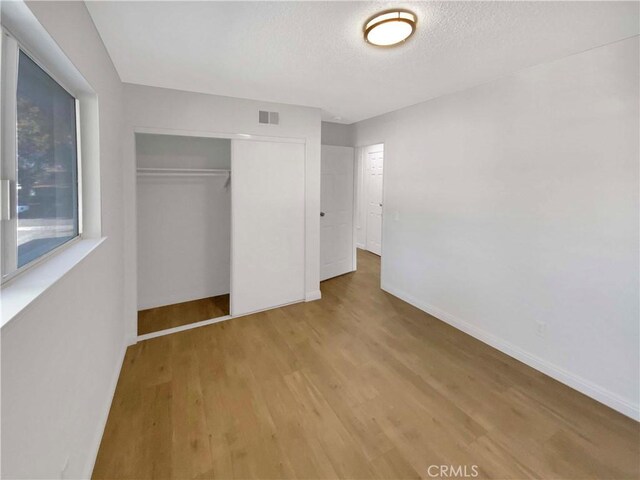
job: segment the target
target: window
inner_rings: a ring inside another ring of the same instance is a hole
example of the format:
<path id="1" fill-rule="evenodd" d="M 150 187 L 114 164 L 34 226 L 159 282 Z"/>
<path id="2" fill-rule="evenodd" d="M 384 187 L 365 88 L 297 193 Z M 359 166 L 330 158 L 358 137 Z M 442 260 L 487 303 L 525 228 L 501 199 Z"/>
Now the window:
<path id="1" fill-rule="evenodd" d="M 16 44 L 14 57 L 17 68 L 8 83 L 14 82 L 13 94 L 3 91 L 4 108 L 12 108 L 12 112 L 3 112 L 3 139 L 14 140 L 13 149 L 4 149 L 2 159 L 3 187 L 8 191 L 2 195 L 7 205 L 3 205 L 3 219 L 2 272 L 3 280 L 78 236 L 80 232 L 79 213 L 77 103 L 76 98 L 58 83 Z M 3 45 L 3 80 L 11 73 L 11 67 L 6 65 L 5 45 Z"/>

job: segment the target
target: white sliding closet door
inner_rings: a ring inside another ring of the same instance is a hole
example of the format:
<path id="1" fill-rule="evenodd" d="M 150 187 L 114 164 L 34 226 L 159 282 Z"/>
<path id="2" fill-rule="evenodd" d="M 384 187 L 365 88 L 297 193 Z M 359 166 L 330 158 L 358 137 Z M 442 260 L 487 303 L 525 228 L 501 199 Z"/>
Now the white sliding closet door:
<path id="1" fill-rule="evenodd" d="M 237 140 L 232 140 L 232 246 L 231 315 L 239 315 L 249 313 L 304 299 L 305 189 L 305 148 L 304 144 Z"/>

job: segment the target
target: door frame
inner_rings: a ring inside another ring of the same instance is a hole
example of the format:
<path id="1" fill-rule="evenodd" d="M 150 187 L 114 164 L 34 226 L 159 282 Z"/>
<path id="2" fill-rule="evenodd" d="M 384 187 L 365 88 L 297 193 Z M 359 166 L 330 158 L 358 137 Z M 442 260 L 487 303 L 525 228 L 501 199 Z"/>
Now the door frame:
<path id="1" fill-rule="evenodd" d="M 357 216 L 358 212 L 358 172 L 360 148 L 354 146 L 353 167 L 353 192 L 352 225 L 352 272 L 357 271 L 357 258 L 358 238 L 357 236 L 358 220 Z"/>
<path id="2" fill-rule="evenodd" d="M 364 230 L 364 244 L 358 243 L 356 236 L 355 247 L 370 251 L 366 248 L 367 240 L 368 216 L 366 212 L 366 205 L 369 182 L 369 175 L 367 175 L 367 163 L 366 152 L 374 147 L 380 147 L 383 154 L 383 168 L 382 191 L 382 202 L 381 237 L 381 258 L 384 251 L 384 233 L 385 211 L 386 200 L 385 199 L 386 155 L 385 142 L 379 142 L 357 147 L 357 156 L 360 166 L 358 173 L 362 178 L 362 187 L 361 191 L 356 191 L 358 205 L 364 210 L 359 213 L 362 219 L 362 225 L 359 226 L 361 230 Z M 356 224 L 356 235 L 358 226 Z"/>
<path id="3" fill-rule="evenodd" d="M 269 136 L 239 133 L 230 133 L 194 130 L 188 130 L 152 127 L 134 126 L 131 132 L 133 139 L 134 169 L 133 174 L 135 179 L 137 168 L 137 151 L 135 145 L 135 134 L 165 135 L 191 137 L 214 138 L 237 140 L 303 144 L 305 151 L 305 171 L 307 166 L 308 154 L 308 146 L 305 138 Z M 224 316 L 142 335 L 138 335 L 137 314 L 134 319 L 133 331 L 135 332 L 135 343 L 145 340 L 196 328 L 259 312 L 252 312 L 245 314 Z M 137 214 L 138 204 L 137 177 L 134 182 L 134 197 L 133 213 L 134 221 L 132 234 L 135 238 L 134 258 L 135 267 L 133 275 L 133 292 L 137 309 L 138 286 L 137 263 L 137 246 L 138 238 L 137 234 L 138 222 Z M 306 283 L 307 263 L 306 265 L 307 245 L 306 218 L 307 194 L 307 186 L 305 178 L 304 191 L 305 227 L 304 232 L 304 255 L 305 261 L 303 266 L 305 275 L 304 284 L 305 297 L 300 302 L 312 300 L 306 298 L 307 287 Z M 230 302 L 233 297 L 232 287 L 233 267 L 231 263 L 230 268 Z M 233 226 L 231 222 L 230 259 L 233 254 Z M 231 178 L 233 178 L 232 163 L 231 161 Z M 285 305 L 279 305 L 264 310 L 275 308 Z M 231 202 L 231 208 L 233 213 L 233 204 Z M 233 214 L 230 221 L 233 222 Z"/>

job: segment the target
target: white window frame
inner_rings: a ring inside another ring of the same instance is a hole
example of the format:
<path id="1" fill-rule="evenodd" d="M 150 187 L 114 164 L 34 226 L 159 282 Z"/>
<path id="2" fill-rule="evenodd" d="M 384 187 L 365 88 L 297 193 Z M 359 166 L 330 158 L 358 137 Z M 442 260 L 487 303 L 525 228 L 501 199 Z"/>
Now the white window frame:
<path id="1" fill-rule="evenodd" d="M 58 79 L 42 61 L 4 27 L 0 30 L 1 40 L 1 73 L 0 88 L 1 102 L 3 106 L 0 131 L 2 142 L 0 173 L 2 194 L 0 196 L 0 209 L 2 213 L 2 230 L 0 264 L 1 285 L 4 285 L 24 272 L 66 249 L 83 239 L 83 209 L 81 129 L 79 95 Z M 20 51 L 28 57 L 70 95 L 75 99 L 76 155 L 77 211 L 78 235 L 19 268 L 17 266 L 17 162 L 17 96 L 18 68 Z"/>

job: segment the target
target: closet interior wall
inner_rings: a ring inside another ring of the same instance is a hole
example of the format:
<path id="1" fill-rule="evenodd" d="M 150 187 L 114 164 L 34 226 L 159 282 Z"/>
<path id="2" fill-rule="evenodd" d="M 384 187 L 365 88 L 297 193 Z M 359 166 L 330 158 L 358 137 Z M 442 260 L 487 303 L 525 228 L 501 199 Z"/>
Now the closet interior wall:
<path id="1" fill-rule="evenodd" d="M 230 140 L 223 139 L 137 133 L 136 137 L 137 187 L 138 310 L 228 294 L 230 290 L 231 193 L 229 180 L 231 160 Z M 217 174 L 201 173 L 217 169 Z"/>

